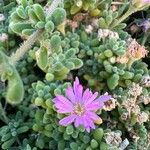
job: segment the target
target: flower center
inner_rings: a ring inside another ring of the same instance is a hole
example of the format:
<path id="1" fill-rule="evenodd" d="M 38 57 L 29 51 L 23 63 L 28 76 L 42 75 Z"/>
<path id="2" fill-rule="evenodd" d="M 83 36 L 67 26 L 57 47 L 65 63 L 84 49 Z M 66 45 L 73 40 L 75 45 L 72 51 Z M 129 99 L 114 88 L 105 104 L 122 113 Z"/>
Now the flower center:
<path id="1" fill-rule="evenodd" d="M 78 104 L 75 105 L 74 110 L 75 114 L 80 115 L 84 115 L 82 114 L 86 111 L 85 110 L 84 106 L 78 103 Z"/>

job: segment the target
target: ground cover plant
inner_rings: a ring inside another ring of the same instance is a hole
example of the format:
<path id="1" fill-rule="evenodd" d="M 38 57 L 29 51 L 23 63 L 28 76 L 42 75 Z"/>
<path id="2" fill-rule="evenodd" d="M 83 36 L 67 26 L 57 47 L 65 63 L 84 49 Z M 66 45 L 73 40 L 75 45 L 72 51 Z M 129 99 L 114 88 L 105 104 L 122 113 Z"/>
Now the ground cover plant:
<path id="1" fill-rule="evenodd" d="M 150 48 L 150 0 L 0 0 L 0 149 L 9 150 L 150 150 L 150 56 L 149 52 Z"/>

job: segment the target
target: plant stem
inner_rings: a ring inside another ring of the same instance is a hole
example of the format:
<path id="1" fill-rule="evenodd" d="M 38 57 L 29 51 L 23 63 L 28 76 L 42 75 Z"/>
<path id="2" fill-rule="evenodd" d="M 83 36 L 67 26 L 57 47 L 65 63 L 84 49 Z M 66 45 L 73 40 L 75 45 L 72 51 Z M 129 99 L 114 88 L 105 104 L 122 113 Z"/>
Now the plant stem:
<path id="1" fill-rule="evenodd" d="M 133 8 L 131 4 L 129 8 L 127 11 L 124 15 L 119 18 L 118 19 L 118 20 L 111 25 L 111 28 L 113 28 L 120 24 L 122 22 L 127 18 L 133 13 L 137 11 L 135 9 L 134 6 Z"/>
<path id="2" fill-rule="evenodd" d="M 15 64 L 20 60 L 29 49 L 31 49 L 31 48 L 36 41 L 36 40 L 40 38 L 38 37 L 42 34 L 43 30 L 38 30 L 36 31 L 30 36 L 29 37 L 20 47 L 15 53 L 16 54 L 12 54 L 11 59 L 12 63 Z"/>
<path id="3" fill-rule="evenodd" d="M 0 104 L 0 110 L 1 116 L 4 118 L 2 118 L 5 123 L 7 124 L 9 121 L 8 117 L 6 115 L 5 111 L 2 106 L 1 101 Z"/>
<path id="4" fill-rule="evenodd" d="M 0 64 L 0 73 L 1 75 L 4 71 L 4 67 L 3 64 Z"/>
<path id="5" fill-rule="evenodd" d="M 46 14 L 49 16 L 51 16 L 55 10 L 58 6 L 63 0 L 53 0 L 53 2 L 52 3 L 46 11 Z"/>
<path id="6" fill-rule="evenodd" d="M 36 31 L 31 35 L 29 37 L 20 47 L 15 53 L 16 54 L 12 54 L 11 59 L 12 63 L 15 65 L 24 55 L 28 50 L 32 48 L 33 44 L 38 40 L 40 36 L 44 31 L 44 29 L 40 29 Z M 62 1 L 63 0 L 54 0 L 50 6 L 48 8 L 46 12 L 47 15 L 49 16 L 53 15 L 52 14 L 58 6 Z"/>
<path id="7" fill-rule="evenodd" d="M 143 45 L 144 46 L 148 38 L 149 34 L 147 33 L 145 33 L 143 38 L 142 41 L 141 45 Z"/>

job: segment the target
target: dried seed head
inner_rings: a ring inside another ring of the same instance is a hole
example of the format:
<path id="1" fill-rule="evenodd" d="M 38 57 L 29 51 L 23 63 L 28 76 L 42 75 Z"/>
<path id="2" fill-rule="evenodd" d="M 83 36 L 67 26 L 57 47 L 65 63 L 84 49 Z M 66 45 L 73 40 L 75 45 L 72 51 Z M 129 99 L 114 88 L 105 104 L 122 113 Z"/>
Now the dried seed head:
<path id="1" fill-rule="evenodd" d="M 132 34 L 136 33 L 141 30 L 140 29 L 136 24 L 135 24 L 134 24 L 130 26 L 130 30 Z"/>
<path id="2" fill-rule="evenodd" d="M 73 17 L 73 21 L 80 22 L 83 20 L 87 20 L 85 19 L 89 16 L 88 15 L 87 13 L 78 13 Z"/>
<path id="3" fill-rule="evenodd" d="M 91 33 L 93 32 L 93 26 L 91 25 L 87 25 L 85 28 L 86 33 L 90 34 Z"/>
<path id="4" fill-rule="evenodd" d="M 128 55 L 123 55 L 125 56 L 121 56 L 116 58 L 116 62 L 123 64 L 125 64 L 129 61 L 129 57 L 126 56 Z"/>
<path id="5" fill-rule="evenodd" d="M 131 112 L 132 110 L 132 113 L 137 114 L 141 113 L 140 112 L 140 107 L 137 105 L 136 105 L 132 108 Z"/>
<path id="6" fill-rule="evenodd" d="M 119 36 L 117 32 L 114 32 L 108 29 L 99 29 L 98 32 L 98 38 L 99 40 L 107 38 L 107 37 L 111 39 L 112 38 L 118 39 L 119 37 Z"/>
<path id="7" fill-rule="evenodd" d="M 98 28 L 99 27 L 98 22 L 99 20 L 95 18 L 92 18 L 91 21 L 91 25 L 96 28 Z"/>
<path id="8" fill-rule="evenodd" d="M 143 112 L 142 111 L 139 115 L 138 114 L 137 121 L 140 125 L 141 124 L 148 121 L 149 117 L 149 115 L 147 113 Z"/>
<path id="9" fill-rule="evenodd" d="M 106 143 L 111 146 L 115 146 L 118 147 L 122 142 L 121 133 L 119 132 L 108 132 L 110 133 L 106 133 L 105 138 Z"/>
<path id="10" fill-rule="evenodd" d="M 122 105 L 128 112 L 128 113 L 130 117 L 131 113 L 138 114 L 140 113 L 140 108 L 136 103 L 136 99 L 130 98 L 132 99 L 129 99 L 125 101 L 123 101 Z"/>
<path id="11" fill-rule="evenodd" d="M 140 95 L 141 95 L 143 88 L 138 84 L 133 83 L 131 87 L 129 89 L 129 94 L 130 94 L 135 97 L 139 96 Z"/>
<path id="12" fill-rule="evenodd" d="M 115 109 L 116 105 L 116 99 L 112 98 L 111 99 L 104 103 L 103 109 L 106 111 L 110 111 L 114 109 Z"/>
<path id="13" fill-rule="evenodd" d="M 143 95 L 139 97 L 139 101 L 144 103 L 146 105 L 150 103 L 150 96 L 148 95 Z"/>
<path id="14" fill-rule="evenodd" d="M 141 85 L 144 87 L 150 87 L 150 76 L 148 74 L 147 76 L 143 76 L 143 78 L 141 82 Z"/>
<path id="15" fill-rule="evenodd" d="M 132 128 L 129 133 L 130 137 L 135 141 L 133 142 L 137 142 L 139 139 L 140 138 L 136 132 L 135 132 Z"/>
<path id="16" fill-rule="evenodd" d="M 0 14 L 0 22 L 4 21 L 5 19 L 5 18 L 4 14 Z"/>
<path id="17" fill-rule="evenodd" d="M 8 35 L 6 33 L 2 33 L 1 35 L 0 33 L 0 41 L 2 42 L 6 42 L 4 41 L 8 40 Z"/>
<path id="18" fill-rule="evenodd" d="M 112 5 L 111 8 L 112 11 L 114 12 L 118 10 L 118 6 L 116 5 Z"/>
<path id="19" fill-rule="evenodd" d="M 66 22 L 67 25 L 74 31 L 78 26 L 78 22 L 67 19 Z"/>
<path id="20" fill-rule="evenodd" d="M 140 45 L 140 43 L 139 45 L 135 39 L 133 39 L 129 38 L 127 42 L 129 46 L 128 45 L 127 54 L 128 56 L 137 60 L 145 57 L 148 53 L 148 52 L 145 48 L 145 47 Z"/>

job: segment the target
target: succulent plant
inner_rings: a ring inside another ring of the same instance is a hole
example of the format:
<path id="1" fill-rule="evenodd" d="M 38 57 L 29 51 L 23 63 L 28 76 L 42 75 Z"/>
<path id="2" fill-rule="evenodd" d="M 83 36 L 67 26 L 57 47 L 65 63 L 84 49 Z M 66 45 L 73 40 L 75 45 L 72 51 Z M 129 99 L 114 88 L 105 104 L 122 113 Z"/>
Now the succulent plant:
<path id="1" fill-rule="evenodd" d="M 0 101 L 0 149 L 17 150 L 76 150 L 133 150 L 150 149 L 150 123 L 149 119 L 150 113 L 150 95 L 149 42 L 149 32 L 150 24 L 149 20 L 150 12 L 149 8 L 150 4 L 150 0 L 127 0 L 121 1 L 105 0 L 0 0 Z"/>

